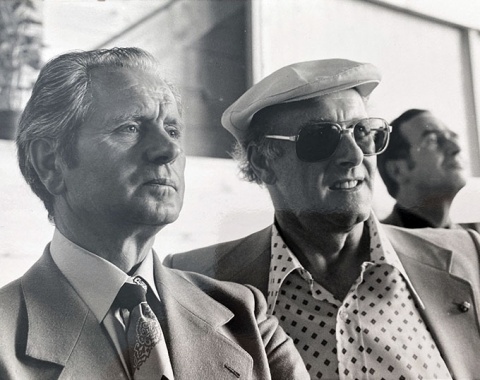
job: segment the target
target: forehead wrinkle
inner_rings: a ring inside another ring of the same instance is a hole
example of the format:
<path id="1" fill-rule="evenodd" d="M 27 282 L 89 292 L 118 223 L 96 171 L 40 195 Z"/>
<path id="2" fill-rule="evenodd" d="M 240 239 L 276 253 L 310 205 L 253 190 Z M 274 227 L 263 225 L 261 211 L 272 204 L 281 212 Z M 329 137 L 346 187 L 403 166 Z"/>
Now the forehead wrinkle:
<path id="1" fill-rule="evenodd" d="M 122 110 L 118 115 L 113 118 L 114 121 L 122 121 L 126 119 L 133 119 L 137 120 L 144 119 L 157 119 L 166 112 L 166 108 L 171 105 L 175 106 L 175 100 L 169 93 L 168 89 L 162 89 L 161 91 L 153 90 L 148 90 L 146 96 L 144 93 L 137 97 L 131 92 L 128 93 L 128 98 L 136 99 L 130 102 L 129 101 L 129 106 Z"/>
<path id="2" fill-rule="evenodd" d="M 157 88 L 147 88 L 138 84 L 133 84 L 129 86 L 120 90 L 119 93 L 123 98 L 129 99 L 133 97 L 138 99 L 138 95 L 143 100 L 158 102 L 161 104 L 168 104 L 173 103 L 173 97 L 170 93 L 170 89 L 165 85 L 165 87 Z"/>

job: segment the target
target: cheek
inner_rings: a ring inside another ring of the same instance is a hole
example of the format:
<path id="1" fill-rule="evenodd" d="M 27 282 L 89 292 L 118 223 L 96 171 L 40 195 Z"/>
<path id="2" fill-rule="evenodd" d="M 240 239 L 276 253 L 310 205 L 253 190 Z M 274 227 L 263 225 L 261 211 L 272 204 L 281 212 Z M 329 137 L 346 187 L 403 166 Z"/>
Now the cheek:
<path id="1" fill-rule="evenodd" d="M 185 188 L 185 176 L 186 158 L 184 154 L 182 154 L 182 155 L 178 157 L 173 165 L 173 171 L 176 176 L 178 181 L 182 188 Z"/>
<path id="2" fill-rule="evenodd" d="M 183 176 L 186 165 L 186 158 L 183 152 L 182 154 L 178 156 L 175 163 L 176 167 L 176 171 Z"/>
<path id="3" fill-rule="evenodd" d="M 297 168 L 290 173 L 290 184 L 292 189 L 294 189 L 294 193 L 298 198 L 302 198 L 308 202 L 312 201 L 317 202 L 319 197 L 321 198 L 328 195 L 328 187 L 325 183 L 324 169 L 320 168 L 318 163 L 314 164 L 306 164 L 300 168 Z"/>
<path id="4" fill-rule="evenodd" d="M 367 169 L 367 172 L 371 174 L 372 176 L 376 173 L 377 167 L 377 156 L 369 156 L 365 157 L 364 155 L 363 163 Z"/>
<path id="5" fill-rule="evenodd" d="M 418 172 L 423 173 L 428 176 L 430 176 L 434 174 L 440 169 L 441 165 L 441 161 L 436 158 L 437 157 L 427 156 L 423 156 L 415 161 L 415 168 Z"/>

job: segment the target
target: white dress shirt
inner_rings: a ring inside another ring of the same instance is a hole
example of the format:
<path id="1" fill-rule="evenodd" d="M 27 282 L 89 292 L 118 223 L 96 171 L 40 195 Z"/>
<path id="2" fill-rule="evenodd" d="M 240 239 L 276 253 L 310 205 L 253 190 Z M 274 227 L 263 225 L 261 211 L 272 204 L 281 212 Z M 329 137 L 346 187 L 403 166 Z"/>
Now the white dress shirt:
<path id="1" fill-rule="evenodd" d="M 50 250 L 53 260 L 59 269 L 98 320 L 99 324 L 103 324 L 116 349 L 126 373 L 130 376 L 124 354 L 127 346 L 124 322 L 119 310 L 111 307 L 120 289 L 125 282 L 133 282 L 133 277 L 140 276 L 149 286 L 160 303 L 159 295 L 155 285 L 153 269 L 153 254 L 151 250 L 137 269 L 135 274 L 131 277 L 110 262 L 84 249 L 71 241 L 55 229 L 54 235 L 50 245 Z"/>

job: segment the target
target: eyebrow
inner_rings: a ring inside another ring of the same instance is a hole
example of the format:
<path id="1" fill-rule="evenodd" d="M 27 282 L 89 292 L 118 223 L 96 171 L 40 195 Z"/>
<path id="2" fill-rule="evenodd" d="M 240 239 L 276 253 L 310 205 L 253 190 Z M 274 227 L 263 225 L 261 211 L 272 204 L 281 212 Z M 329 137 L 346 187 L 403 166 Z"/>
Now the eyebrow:
<path id="1" fill-rule="evenodd" d="M 172 123 L 181 128 L 182 130 L 185 129 L 185 125 L 184 120 L 182 117 L 166 117 L 164 120 L 164 124 L 170 124 Z"/>
<path id="2" fill-rule="evenodd" d="M 300 127 L 302 127 L 318 123 L 329 122 L 331 121 L 327 120 L 323 119 L 325 118 L 317 118 L 313 119 L 310 119 L 301 124 L 300 123 Z"/>
<path id="3" fill-rule="evenodd" d="M 429 135 L 433 134 L 443 136 L 451 136 L 457 138 L 458 138 L 459 135 L 456 132 L 452 131 L 431 130 L 424 130 L 422 133 L 421 137 L 423 138 Z"/>
<path id="4" fill-rule="evenodd" d="M 115 123 L 119 123 L 130 120 L 138 121 L 142 121 L 147 120 L 147 118 L 137 112 L 129 113 L 125 112 L 118 115 L 111 119 L 109 119 Z"/>

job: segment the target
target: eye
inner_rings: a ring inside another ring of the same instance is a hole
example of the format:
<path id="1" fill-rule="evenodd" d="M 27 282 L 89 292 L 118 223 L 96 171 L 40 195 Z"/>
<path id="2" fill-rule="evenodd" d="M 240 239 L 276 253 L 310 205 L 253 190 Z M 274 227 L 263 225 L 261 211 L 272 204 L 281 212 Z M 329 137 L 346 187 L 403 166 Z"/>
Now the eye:
<path id="1" fill-rule="evenodd" d="M 130 133 L 133 134 L 138 133 L 140 132 L 140 128 L 139 125 L 135 124 L 130 124 L 120 127 L 120 132 Z"/>
<path id="2" fill-rule="evenodd" d="M 182 136 L 182 132 L 181 131 L 177 126 L 173 125 L 167 125 L 165 128 L 165 129 L 169 136 L 173 138 L 174 139 L 178 139 Z"/>
<path id="3" fill-rule="evenodd" d="M 438 143 L 438 139 L 439 139 L 437 134 L 430 133 L 432 134 L 427 135 L 424 139 L 425 144 L 428 145 L 434 145 Z"/>
<path id="4" fill-rule="evenodd" d="M 364 138 L 370 135 L 371 133 L 371 126 L 364 123 L 360 123 L 356 125 L 354 129 L 354 134 L 357 139 L 362 138 Z"/>
<path id="5" fill-rule="evenodd" d="M 360 124 L 358 124 L 356 130 L 357 134 L 362 135 L 368 134 L 367 129 L 364 125 Z"/>

